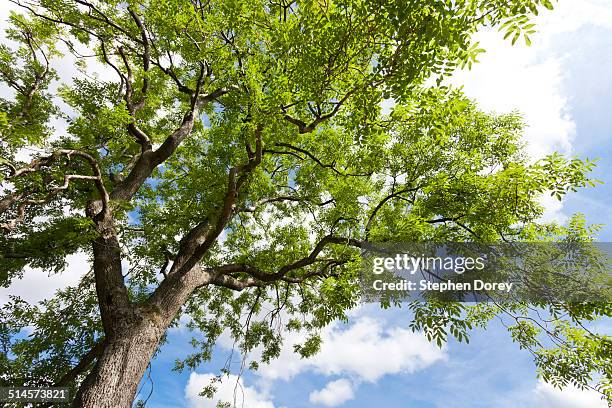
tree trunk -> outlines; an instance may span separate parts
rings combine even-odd
[[[136,325],[129,327],[108,341],[101,356],[97,360],[96,364],[81,385],[73,402],[72,406],[82,408],[130,408],[136,395],[137,388],[165,330],[160,325],[154,314],[143,310],[139,310],[135,313],[142,318]]]
[[[210,282],[212,275],[196,266],[180,274],[174,273],[165,278],[148,300],[140,304],[135,304],[130,301],[121,268],[121,251],[110,213],[100,213],[101,202],[92,202],[88,207],[88,213],[95,219],[99,237],[93,241],[93,266],[96,283],[96,288],[105,338],[104,350],[87,376],[80,386],[71,406],[81,408],[131,408],[140,382],[149,363],[159,344],[161,338],[181,307],[196,287]]]

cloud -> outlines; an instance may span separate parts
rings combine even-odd
[[[576,130],[574,121],[570,114],[570,104],[564,88],[564,69],[571,61],[568,55],[559,55],[553,42],[562,34],[574,33],[585,25],[612,28],[612,9],[607,1],[597,0],[586,0],[579,2],[558,2],[554,12],[543,12],[535,20],[537,33],[532,36],[532,47],[520,42],[513,46],[510,41],[503,39],[503,34],[494,29],[483,30],[475,38],[486,51],[479,58],[480,62],[470,70],[459,71],[452,79],[453,85],[463,85],[467,95],[477,100],[483,109],[499,112],[507,112],[515,109],[523,113],[527,126],[525,140],[528,144],[528,151],[534,157],[558,151],[570,154]]]
[[[601,395],[595,391],[591,390],[581,390],[572,386],[567,387],[562,390],[540,380],[534,390],[535,398],[538,408],[582,408],[586,407],[593,408],[604,408],[608,405],[601,399]]]
[[[465,94],[476,100],[483,110],[504,113],[517,110],[522,114],[527,125],[524,137],[528,152],[532,158],[538,158],[556,151],[570,154],[576,126],[569,113],[568,99],[564,94],[562,88],[563,71],[562,58],[558,56],[550,56],[542,60],[541,56],[546,53],[538,36],[534,36],[534,44],[531,48],[518,44],[513,46],[497,31],[490,30],[479,33],[477,39],[486,52],[480,56],[480,63],[475,65],[472,70],[459,71],[451,82],[456,85],[464,85]]]
[[[302,372],[313,372],[327,376],[338,375],[347,375],[359,380],[374,382],[389,374],[412,373],[445,359],[445,352],[427,341],[423,335],[401,327],[384,327],[381,321],[368,317],[360,317],[348,328],[342,329],[339,324],[333,324],[324,330],[322,334],[323,341],[320,352],[309,359],[302,359],[293,352],[293,344],[303,340],[299,333],[288,333],[280,357],[260,367],[258,373],[264,378],[270,380],[282,379],[287,380]]]
[[[566,87],[568,80],[566,73],[580,53],[577,49],[560,53],[559,41],[585,27],[612,28],[612,9],[608,0],[585,0],[580,2],[568,1],[555,3],[555,10],[551,12],[544,11],[535,20],[537,33],[532,36],[532,46],[528,47],[520,41],[514,46],[495,29],[484,30],[475,38],[486,51],[479,57],[480,63],[474,65],[472,70],[459,71],[451,80],[452,85],[463,85],[466,94],[477,101],[482,109],[501,113],[517,110],[522,113],[527,126],[524,135],[527,151],[533,160],[556,151],[569,155],[573,154],[573,144],[576,138],[576,124],[571,114],[572,106]],[[541,202],[547,210],[542,220],[563,222],[568,219],[563,212],[563,203],[542,196]]]
[[[323,389],[309,393],[309,401],[314,404],[325,405],[323,406],[334,407],[340,405],[354,397],[354,394],[352,384],[347,379],[340,379],[328,383]]]
[[[390,325],[384,317],[374,317],[370,311],[360,307],[350,311],[351,322],[349,326],[334,322],[321,331],[322,344],[320,352],[309,358],[302,358],[294,352],[293,346],[304,341],[304,332],[285,332],[280,356],[267,363],[260,363],[258,370],[252,373],[260,390],[270,390],[274,388],[277,381],[289,381],[300,374],[314,374],[320,377],[334,377],[341,376],[345,379],[329,382],[325,388],[310,394],[311,402],[329,406],[338,405],[352,398],[360,384],[364,382],[375,383],[387,375],[410,374],[447,359],[446,349],[441,349],[427,341],[423,334],[397,325]],[[230,351],[234,345],[233,340],[227,331],[223,331],[216,345]],[[262,350],[254,350],[247,359],[247,363],[252,359],[257,359]]]
[[[541,14],[540,25],[545,31],[551,35],[574,32],[587,25],[597,27],[608,28],[612,28],[612,9],[608,0],[584,0],[579,2],[575,1],[568,1],[558,2],[555,6],[554,12]]]
[[[540,219],[543,222],[555,222],[559,224],[563,224],[570,218],[563,212],[563,208],[564,204],[563,201],[559,201],[556,197],[554,197],[549,194],[544,194],[538,200],[540,204],[544,207],[544,212]]]
[[[39,268],[32,268],[28,267],[24,268],[24,273],[22,279],[15,279],[8,288],[0,288],[0,305],[6,304],[9,295],[19,296],[30,304],[34,304],[42,300],[47,299],[52,297],[58,289],[76,285],[83,276],[90,270],[90,266],[87,254],[80,252],[67,256],[67,266],[63,272],[59,273],[49,273]]]
[[[215,376],[210,373],[202,374],[196,373],[192,373],[189,378],[185,391],[185,397],[188,402],[188,407],[193,408],[217,408],[217,402],[228,402],[238,407],[244,406],[250,408],[274,408],[274,404],[266,395],[261,393],[254,388],[244,385],[243,381],[234,375],[224,376],[221,382],[214,383],[216,390],[214,398],[210,399],[199,395],[205,387],[211,385],[211,381]]]

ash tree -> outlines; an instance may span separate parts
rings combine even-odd
[[[193,352],[177,363],[177,369],[193,369],[210,358],[215,341],[224,330],[232,334],[243,354],[261,346],[263,363],[279,355],[284,330],[301,330],[306,339],[294,349],[305,358],[319,350],[319,329],[345,315],[359,300],[360,247],[369,242],[416,242],[528,240],[561,237],[587,240],[592,231],[577,217],[566,227],[540,224],[539,194],[559,195],[594,182],[586,176],[593,163],[554,155],[533,163],[525,154],[520,140],[524,124],[518,113],[495,115],[482,112],[459,91],[443,86],[445,78],[459,67],[472,66],[481,50],[471,37],[480,27],[498,27],[511,42],[529,42],[534,14],[553,5],[547,0],[376,1],[372,0],[267,1],[165,0],[12,0],[20,13],[12,13],[0,52],[0,79],[8,90],[0,100],[0,226],[0,277],[3,287],[22,277],[25,267],[38,267],[60,274],[69,254],[86,253],[92,267],[77,284],[36,305],[14,296],[1,308],[1,385],[60,385],[72,387],[75,407],[130,407],[151,359],[165,341],[166,330],[183,319],[194,332]],[[542,377],[558,385],[593,386],[610,395],[610,339],[587,330],[584,323],[611,312],[609,304],[478,305],[428,302],[411,304],[412,327],[442,345],[449,334],[466,341],[469,330],[502,314],[514,320],[509,329],[514,339],[533,353]],[[79,73],[71,79],[58,74],[69,64]],[[23,147],[37,151],[28,160],[17,154]],[[380,110],[385,99],[396,101],[390,112]],[[533,319],[533,306],[550,318]],[[52,125],[65,122],[62,131]]]

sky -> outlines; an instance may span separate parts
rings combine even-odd
[[[247,370],[241,377],[229,376],[218,387],[217,398],[233,401],[235,396],[237,405],[248,408],[351,407],[519,407],[558,408],[605,407],[594,392],[569,388],[558,390],[536,378],[535,367],[529,354],[520,350],[500,323],[494,322],[487,331],[474,331],[469,345],[452,341],[440,349],[409,329],[410,315],[406,309],[380,310],[376,305],[364,304],[353,310],[346,324],[334,323],[324,331],[322,351],[310,360],[303,360],[290,351],[299,339],[292,335],[287,338],[281,357],[254,373]],[[560,202],[550,198],[542,199],[546,209],[545,219],[563,222],[574,212],[583,212],[590,223],[606,223],[599,237],[600,241],[612,241],[612,89],[612,53],[612,0],[561,0],[554,12],[541,15],[531,48],[519,43],[513,47],[495,31],[480,32],[479,39],[486,52],[471,71],[459,72],[452,80],[453,86],[463,86],[467,95],[475,99],[482,109],[501,113],[515,109],[522,112],[528,125],[525,136],[529,153],[534,159],[552,151],[600,160],[593,176],[603,181],[603,185],[574,193]],[[190,348],[188,343],[193,334],[181,327],[169,330],[169,340],[151,366],[150,376],[143,378],[140,396],[145,399],[152,389],[147,407],[215,408],[216,401],[204,399],[199,393],[226,362],[231,350],[231,341],[223,335],[211,360],[193,372],[175,373],[172,369],[175,359],[185,357]],[[49,277],[42,270],[28,269],[23,280],[17,281],[8,289],[0,289],[0,302],[4,302],[10,292],[33,302],[51,296],[57,288],[76,283],[89,267],[85,254],[76,254],[69,257],[69,268],[60,275]],[[76,73],[71,66],[57,67],[64,78]],[[612,331],[612,321],[599,322],[601,330]],[[241,360],[234,355],[232,367],[238,369]],[[4,20],[8,9],[2,9],[0,15]]]

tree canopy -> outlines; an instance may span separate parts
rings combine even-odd
[[[537,199],[542,194],[562,195],[595,182],[587,176],[594,163],[556,154],[536,161],[527,157],[521,137],[525,125],[519,113],[489,114],[443,81],[456,69],[473,65],[482,51],[472,37],[481,27],[498,27],[511,42],[530,42],[533,15],[553,5],[547,0],[470,0],[386,1],[364,0],[273,1],[131,0],[11,0],[23,14],[13,13],[0,52],[0,79],[11,91],[0,99],[0,281],[4,286],[21,277],[26,266],[62,272],[69,254],[87,252],[93,266],[76,287],[66,288],[35,306],[15,297],[1,309],[2,385],[61,384],[75,389],[74,407],[130,407],[145,368],[165,337],[166,330],[186,315],[195,337],[193,353],[177,364],[177,369],[192,368],[209,359],[216,339],[226,329],[234,336],[244,353],[263,345],[263,362],[279,354],[284,330],[301,330],[308,334],[295,350],[307,358],[319,349],[319,330],[357,305],[359,298],[360,248],[367,242],[485,242],[566,239],[588,240],[593,232],[579,216],[566,227],[538,223],[543,210]],[[470,330],[503,313],[514,318],[511,337],[533,353],[543,378],[558,385],[593,386],[612,399],[610,338],[587,330],[583,323],[611,314],[610,303],[476,305],[431,302],[410,304],[414,327],[442,345],[449,334],[466,341]],[[73,64],[80,72],[76,78],[62,78],[62,64]],[[17,154],[22,147],[38,147],[32,158],[24,161]],[[381,108],[382,101],[395,101],[389,112]],[[65,132],[54,128],[53,123],[67,123]],[[533,307],[547,317],[533,319]]]

